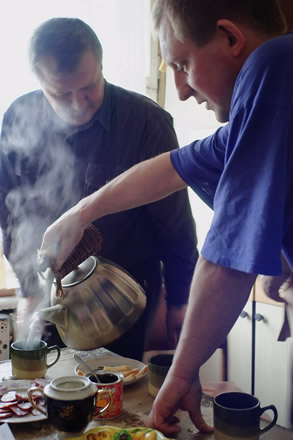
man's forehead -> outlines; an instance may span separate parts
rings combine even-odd
[[[48,73],[53,74],[57,74],[58,72],[58,65],[57,61],[55,57],[51,55],[48,55],[41,58],[38,63],[38,71],[43,75]]]
[[[94,58],[87,57],[83,60],[81,62],[76,70],[72,72],[60,72],[55,59],[52,57],[41,62],[39,66],[41,85],[49,91],[56,92],[60,92],[69,91],[73,89],[86,87],[92,84],[96,79],[100,69],[98,61]]]
[[[167,64],[171,64],[184,56],[183,51],[184,53],[184,41],[181,41],[177,36],[174,25],[168,17],[165,17],[162,21],[160,26],[159,33],[159,39],[161,50],[162,55],[164,59]]]
[[[173,27],[170,21],[166,16],[162,21],[160,25],[159,32],[159,40],[162,53],[164,57],[169,55],[170,52],[172,52],[172,47],[174,46],[174,42],[175,38],[174,35]]]

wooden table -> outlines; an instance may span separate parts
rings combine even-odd
[[[137,382],[124,388],[123,403],[123,412],[121,416],[115,419],[109,420],[91,421],[86,430],[99,426],[107,424],[108,425],[123,427],[144,426],[146,418],[150,411],[152,405],[153,399],[148,393],[147,388],[147,376]],[[46,419],[42,421],[16,424],[11,423],[10,428],[14,435],[16,440],[57,440],[56,431]],[[73,358],[73,354],[77,353],[85,359],[93,357],[116,355],[103,348],[86,352],[80,352],[70,349],[62,349],[61,357],[57,364],[50,368],[47,373],[47,378],[53,378],[66,375],[74,375],[74,369],[77,363]],[[175,437],[179,440],[197,440],[201,439],[210,440],[215,439],[213,434],[205,434],[199,433],[189,419],[187,413],[179,411],[178,415],[181,420],[180,425],[182,429],[181,433]],[[293,440],[293,432],[276,426],[267,433],[261,436],[261,440]],[[204,396],[202,402],[202,409],[205,419],[209,424],[213,424],[212,407],[212,400],[209,396]],[[10,361],[2,361],[0,364],[0,378],[11,376],[11,365]]]

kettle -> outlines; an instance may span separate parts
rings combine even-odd
[[[51,299],[51,307],[44,308],[39,311],[39,317],[55,324],[62,340],[68,347],[80,350],[89,350],[105,346],[121,336],[128,331],[141,315],[146,305],[146,297],[143,289],[127,271],[114,263],[102,257],[90,255],[62,279],[62,290],[56,288],[57,283],[51,273],[51,281],[48,276],[45,284]]]

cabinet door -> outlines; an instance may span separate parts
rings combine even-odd
[[[204,363],[200,369],[200,380],[203,386],[203,388],[206,388],[206,384],[212,382],[220,382],[222,379],[223,370],[222,372],[223,358],[223,353],[221,349],[217,349],[213,355]]]
[[[279,415],[278,424],[289,429],[293,427],[291,423],[293,386],[292,382],[293,366],[293,339],[291,338],[283,342],[277,341],[283,323],[284,315],[284,308],[282,307],[263,303],[256,303],[256,312],[261,320],[256,321],[256,337],[255,341],[256,345],[255,356],[255,395],[260,401],[262,406],[273,404],[277,407]]]
[[[228,380],[233,383],[244,392],[251,393],[251,377],[252,355],[252,304],[249,300],[238,319],[228,335]]]

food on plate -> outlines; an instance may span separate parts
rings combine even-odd
[[[144,427],[128,428],[122,428],[107,426],[95,428],[88,431],[84,434],[74,440],[168,440],[163,434],[156,430],[149,428]],[[73,440],[72,438],[67,440]]]
[[[0,384],[0,419],[8,419],[12,417],[23,417],[27,415],[39,416],[41,413],[35,409],[34,409],[29,400],[27,391],[10,390],[6,385]],[[34,397],[40,407],[45,407],[45,402],[40,392],[35,392]],[[32,384],[32,386],[38,386],[42,388],[49,382],[45,379],[35,379]]]
[[[102,369],[106,371],[110,371],[123,372],[131,371],[131,367],[128,365],[123,365],[121,366],[104,366]]]
[[[156,432],[154,431],[147,432],[143,431],[138,431],[130,433],[129,430],[127,430],[123,429],[115,433],[106,432],[102,430],[98,433],[94,433],[90,434],[87,436],[87,440],[142,440],[157,440],[158,438]]]
[[[145,365],[140,371],[139,368],[133,368],[133,369],[128,365],[123,365],[121,366],[106,366],[100,367],[94,371],[97,373],[100,371],[110,371],[117,372],[121,373],[124,377],[124,382],[129,382],[139,378],[140,377],[145,374],[148,370],[148,365]],[[86,375],[82,371],[78,369],[77,372],[78,375]]]
[[[140,431],[141,432],[137,432],[132,435],[132,440],[157,440],[157,435],[155,431],[144,432]]]

